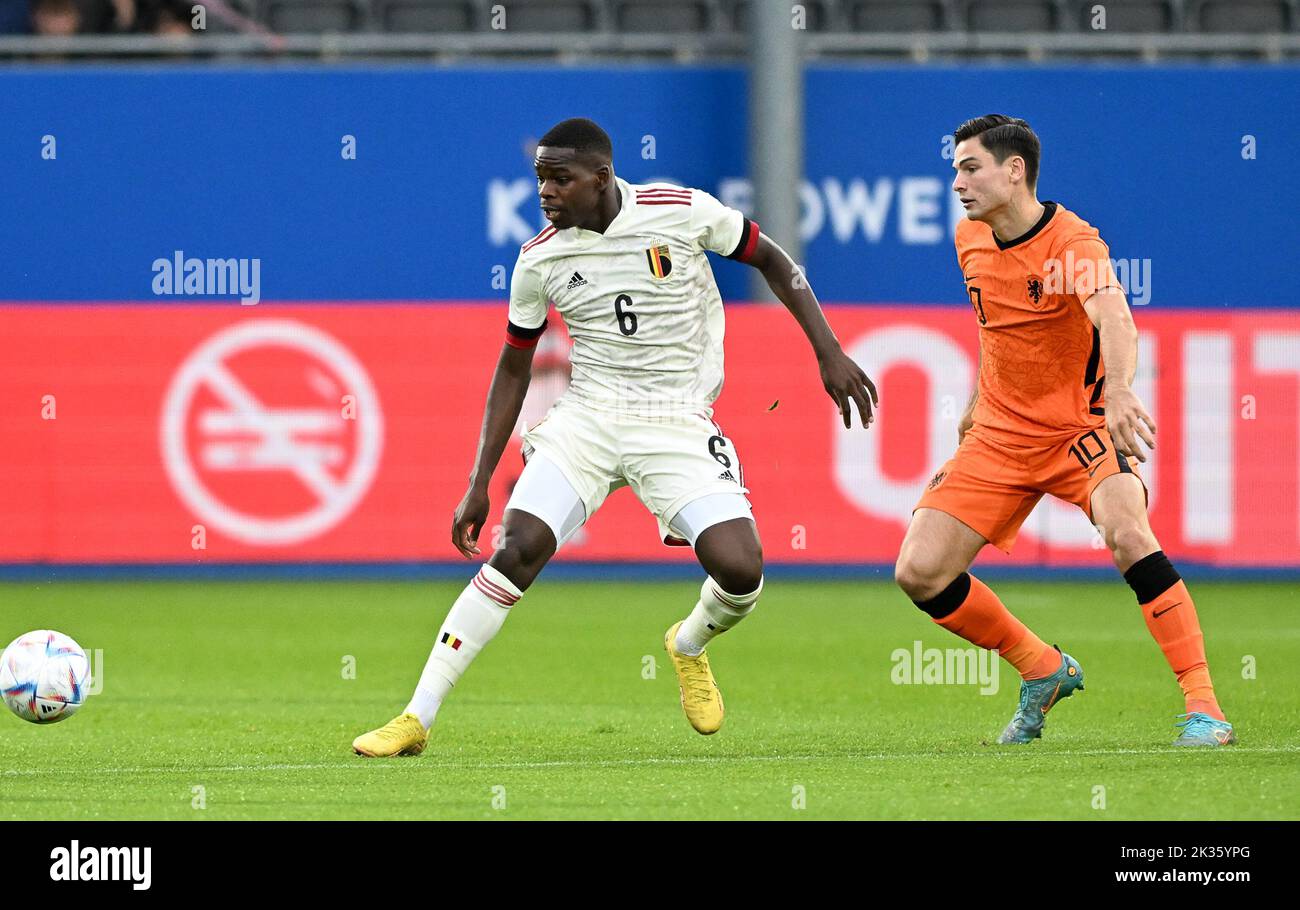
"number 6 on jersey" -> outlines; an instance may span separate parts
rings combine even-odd
[[[615,312],[620,331],[625,336],[635,335],[638,323],[636,314],[631,311],[632,299],[626,294],[620,294],[615,300]]]

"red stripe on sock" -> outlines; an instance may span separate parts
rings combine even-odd
[[[484,592],[489,594],[494,599],[503,602],[508,606],[511,606],[518,601],[519,596],[512,593],[486,578],[481,570],[474,580]]]
[[[512,606],[512,603],[504,599],[498,594],[490,589],[482,582],[477,575],[471,582],[478,590],[490,599],[502,606],[508,608]]]
[[[494,582],[486,576],[481,569],[478,577],[490,588],[500,593],[502,597],[509,599],[513,602],[519,599],[518,595],[499,584]]]

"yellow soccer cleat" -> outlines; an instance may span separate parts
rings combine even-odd
[[[710,668],[707,656],[704,652],[695,657],[681,654],[675,650],[674,643],[678,630],[682,623],[678,622],[669,629],[665,636],[664,645],[677,673],[682,706],[689,722],[697,732],[707,735],[717,732],[723,724],[724,708],[722,697]]]
[[[419,718],[415,714],[404,713],[382,727],[359,736],[353,741],[352,746],[357,754],[367,757],[387,757],[401,755],[418,755],[424,751],[427,743],[428,734]]]

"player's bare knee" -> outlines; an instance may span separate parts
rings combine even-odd
[[[521,590],[526,590],[540,573],[555,551],[553,535],[546,527],[513,527],[508,524],[504,531],[502,545],[492,556],[490,564],[508,578]]]
[[[929,600],[938,595],[951,580],[942,577],[938,566],[923,559],[919,559],[909,554],[903,554],[895,564],[895,582],[910,599],[916,602]]]
[[[910,565],[900,556],[895,565],[894,574],[894,578],[896,585],[910,597],[911,593],[910,589],[915,583],[915,579],[911,571]]]
[[[1130,522],[1102,531],[1116,560],[1120,562],[1131,562],[1159,548],[1152,533],[1137,522]]]
[[[725,567],[720,571],[710,573],[719,586],[727,593],[737,595],[749,594],[757,590],[762,579],[763,574],[762,561],[739,563]]]
[[[503,547],[495,551],[487,563],[503,575],[521,591],[525,591],[536,577],[536,573],[527,570],[517,551]]]
[[[761,546],[755,541],[753,545],[744,546],[739,552],[729,553],[725,559],[713,563],[707,570],[716,583],[728,594],[742,595],[750,593],[758,589],[763,577],[763,557]]]
[[[695,541],[696,555],[703,567],[724,592],[742,596],[757,590],[762,580],[763,570],[763,554],[761,542],[751,521],[717,524],[703,531]]]

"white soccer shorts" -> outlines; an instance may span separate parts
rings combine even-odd
[[[691,415],[640,419],[621,415],[614,417],[562,398],[542,421],[524,434],[525,467],[505,507],[533,513],[554,531],[558,549],[592,516],[612,491],[628,485],[658,521],[661,540],[670,545],[693,545],[704,529],[720,522],[752,515],[737,451],[706,411]]]

